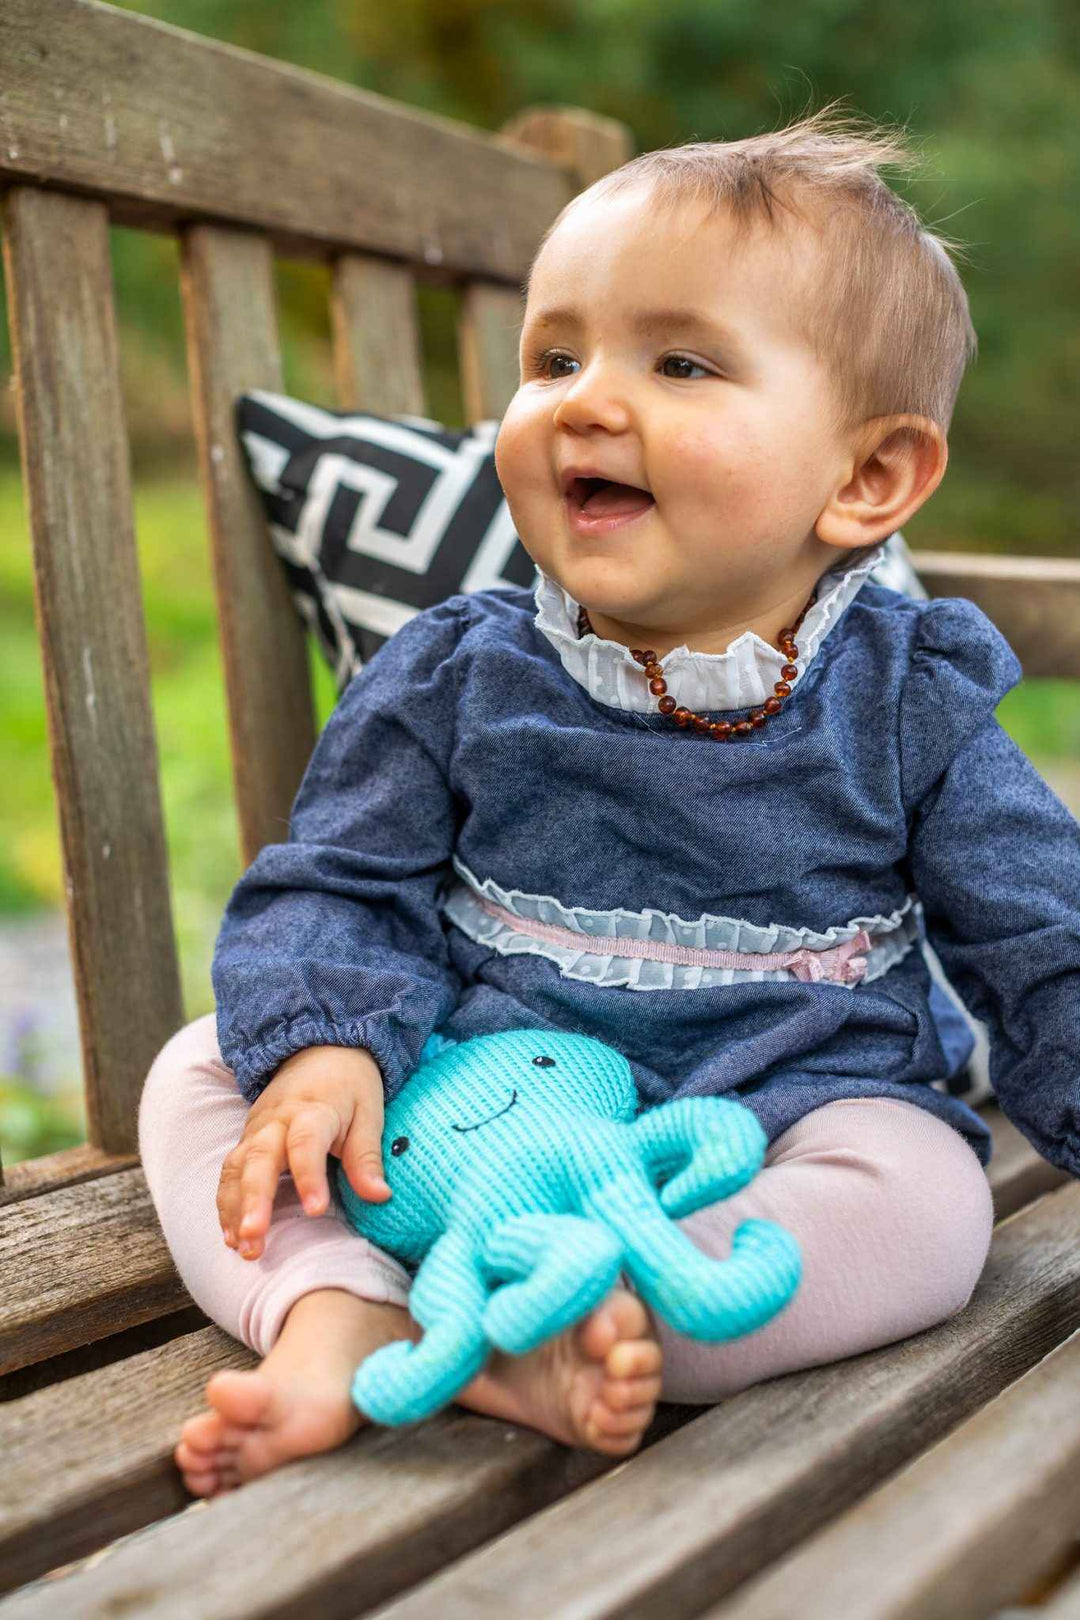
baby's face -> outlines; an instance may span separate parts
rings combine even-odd
[[[533,560],[591,611],[676,646],[685,637],[693,650],[722,651],[719,628],[744,624],[818,578],[841,554],[816,536],[815,520],[855,465],[850,446],[830,429],[830,379],[798,329],[799,271],[815,248],[812,234],[786,225],[774,235],[757,228],[737,244],[727,218],[708,219],[698,207],[661,211],[645,192],[634,191],[570,214],[547,241],[534,266],[522,329],[520,385],[504,416],[496,444],[496,467],[519,536]],[[567,468],[584,464],[650,492],[654,503],[643,517],[608,534],[584,535],[573,529],[560,481]],[[666,319],[647,329],[638,320],[656,309],[693,310],[704,325]]]

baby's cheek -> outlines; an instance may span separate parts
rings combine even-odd
[[[719,490],[736,491],[754,485],[754,470],[759,460],[759,448],[752,436],[730,427],[722,431],[687,429],[678,435],[672,446],[671,467],[685,487],[714,494]]]
[[[535,425],[530,422],[529,413],[511,401],[502,419],[494,448],[494,456],[497,475],[505,494],[527,493],[530,479],[535,482],[540,461],[540,442]]]

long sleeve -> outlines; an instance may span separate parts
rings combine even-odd
[[[468,622],[468,604],[459,595],[408,620],[350,682],[321,733],[292,809],[288,841],[263,847],[230,896],[211,964],[220,1049],[246,1099],[253,1102],[286,1057],[303,1048],[322,1044],[367,1048],[379,1063],[389,1098],[417,1065],[422,1044],[455,1007],[464,987],[451,964],[437,906],[440,888],[449,873],[459,814],[448,780],[455,735],[457,646]]]
[[[911,882],[924,903],[927,933],[951,983],[972,1013],[989,1027],[991,1079],[1001,1108],[1045,1159],[1080,1176],[1080,826],[994,717],[994,706],[1020,676],[1018,661],[989,619],[970,603],[946,598],[927,606],[900,709]]]

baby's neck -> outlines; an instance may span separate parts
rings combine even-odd
[[[629,648],[654,651],[659,660],[676,647],[686,646],[690,652],[721,654],[744,633],[751,631],[773,646],[778,646],[780,630],[792,628],[817,586],[812,584],[784,594],[769,606],[753,612],[748,617],[710,625],[692,625],[682,629],[654,629],[613,618],[589,609],[590,622],[596,634],[603,639],[617,642]]]

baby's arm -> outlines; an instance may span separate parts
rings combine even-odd
[[[944,599],[931,603],[905,697],[901,730],[911,883],[923,902],[928,935],[950,981],[971,1011],[989,1028],[991,1080],[1003,1111],[1049,1162],[1080,1176],[1080,825],[993,716],[996,703],[1020,675],[1020,665],[999,633],[972,603]]]
[[[320,1046],[300,1050],[284,1062],[251,1108],[239,1143],[224,1160],[216,1202],[225,1242],[248,1260],[261,1255],[281,1174],[288,1167],[306,1215],[324,1214],[330,1201],[327,1167],[328,1152],[340,1158],[351,1185],[361,1198],[383,1203],[391,1194],[383,1177],[381,1143],[384,1110],[383,1079],[375,1059],[364,1049]]]
[[[216,944],[212,970],[220,1051],[246,1101],[253,1103],[286,1061],[302,1051],[324,1047],[367,1051],[390,1098],[418,1064],[424,1043],[457,1006],[464,987],[451,959],[438,905],[450,868],[461,813],[449,782],[456,727],[457,647],[469,618],[465,599],[457,596],[408,620],[350,682],[319,738],[291,812],[285,842],[264,845],[230,896]]]

